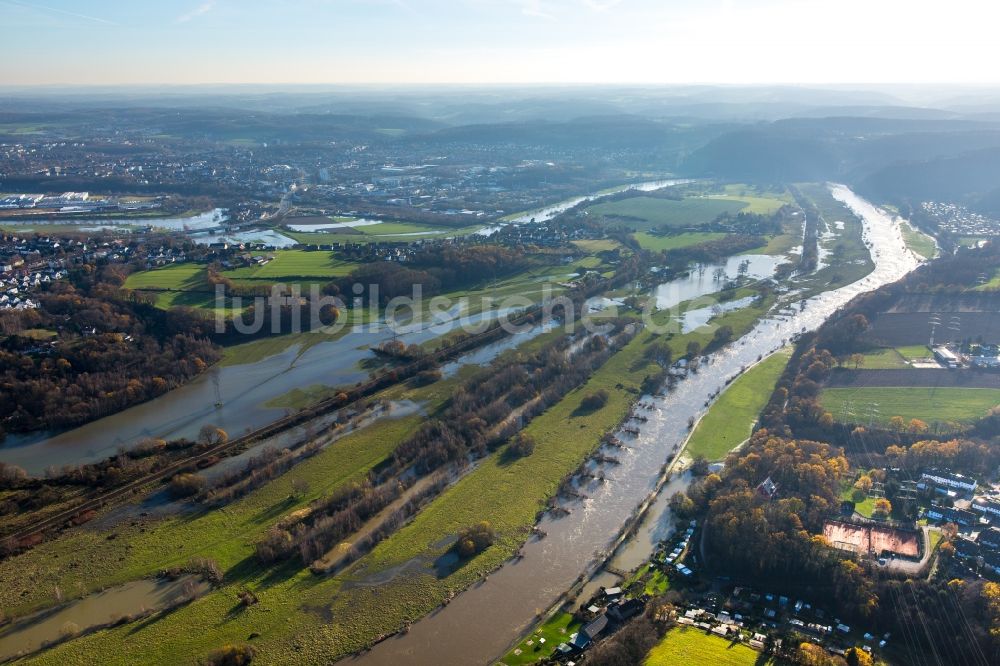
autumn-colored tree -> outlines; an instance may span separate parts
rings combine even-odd
[[[475,555],[485,550],[494,543],[496,536],[495,530],[488,521],[483,521],[460,531],[457,546],[460,555],[467,558]]]
[[[862,649],[857,647],[852,647],[845,656],[848,666],[873,666],[874,662],[870,654]]]
[[[906,426],[905,420],[901,416],[895,415],[889,420],[889,424],[892,429],[898,432],[902,432]]]
[[[198,436],[198,444],[208,447],[225,444],[228,440],[228,434],[225,430],[209,424],[205,424],[200,430]]]
[[[872,517],[878,519],[887,519],[891,514],[892,506],[889,500],[885,498],[877,498],[874,502]]]
[[[927,432],[929,428],[927,423],[917,418],[912,418],[908,425],[908,429],[910,433],[918,434],[922,434]]]
[[[796,657],[796,662],[805,666],[844,666],[847,662],[842,658],[836,655],[832,655],[826,651],[823,647],[807,642],[802,642],[799,646]]]

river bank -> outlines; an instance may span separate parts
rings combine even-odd
[[[447,607],[411,626],[407,633],[384,642],[350,664],[391,664],[403,659],[414,665],[484,663],[497,658],[543,614],[606,547],[635,509],[654,491],[662,464],[682,454],[676,449],[687,437],[688,418],[697,419],[728,378],[781,347],[800,332],[818,327],[830,314],[853,297],[900,278],[918,265],[903,243],[899,226],[891,217],[842,186],[830,186],[831,194],[861,217],[875,267],[870,274],[845,287],[810,298],[800,311],[766,317],[744,336],[713,355],[713,363],[688,376],[675,390],[660,397],[647,395],[640,399],[655,404],[649,420],[618,465],[604,471],[608,482],[594,489],[581,508],[561,517],[544,516],[538,526],[548,537],[526,543],[522,550],[523,557],[502,567],[484,582],[459,595]],[[668,515],[665,493],[660,493],[649,512],[650,519],[661,521]]]

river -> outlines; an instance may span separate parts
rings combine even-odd
[[[690,179],[671,179],[667,180],[659,180],[636,183],[614,187],[593,194],[574,197],[555,204],[527,212],[508,218],[502,223],[485,227],[476,232],[481,235],[490,236],[504,226],[511,224],[527,224],[533,222],[544,222],[552,219],[569,209],[582,203],[595,200],[628,191],[636,191],[647,192],[692,182]]]
[[[169,438],[194,437],[203,425],[210,424],[221,427],[234,436],[265,425],[283,416],[286,410],[267,407],[267,403],[297,388],[307,388],[315,385],[338,386],[352,385],[367,378],[368,373],[360,364],[372,358],[371,348],[394,337],[392,331],[383,326],[374,331],[366,326],[363,331],[352,331],[335,340],[316,344],[300,354],[301,345],[293,345],[282,352],[257,362],[216,367],[190,382],[152,400],[65,432],[10,435],[0,444],[0,461],[20,466],[33,475],[41,475],[47,468],[96,462],[147,437]],[[465,317],[456,308],[447,324],[404,327],[399,339],[408,344],[420,344],[465,324],[474,324],[484,318],[492,318],[504,313],[497,311]],[[194,217],[149,219],[146,223],[159,227],[189,231],[202,240],[210,237],[202,234],[226,221],[225,211],[218,209]],[[661,180],[628,185],[595,194],[573,198],[534,214],[524,214],[524,218],[548,219],[581,202],[632,189],[648,191],[689,181]],[[485,363],[510,346],[511,340],[470,355],[462,362]],[[126,222],[93,219],[78,221],[82,224],[122,224]],[[517,344],[525,341],[524,334],[513,338]],[[543,329],[536,327],[530,335],[541,333]]]
[[[418,666],[488,663],[500,657],[579,576],[602,558],[620,529],[640,503],[654,491],[662,464],[681,455],[674,450],[687,438],[689,418],[698,418],[705,410],[709,396],[724,386],[726,380],[782,346],[797,333],[819,327],[834,311],[858,295],[899,279],[918,265],[916,257],[905,248],[898,222],[842,185],[833,185],[830,192],[861,218],[875,267],[869,275],[851,284],[809,299],[800,312],[762,319],[750,332],[713,356],[710,362],[681,382],[678,387],[661,398],[643,397],[656,405],[637,437],[617,433],[630,449],[613,452],[622,464],[603,468],[607,482],[590,481],[581,488],[589,497],[566,505],[573,511],[564,517],[545,516],[538,525],[548,536],[530,541],[523,548],[524,559],[512,561],[429,616],[412,625],[408,632],[385,641],[349,663],[370,666],[405,663]],[[623,564],[641,564],[664,534],[670,518],[666,505],[670,492],[661,492],[642,527],[617,556]]]
[[[375,357],[371,348],[394,337],[394,331],[385,325],[365,326],[350,330],[340,337],[316,344],[302,352],[302,344],[294,344],[281,352],[256,362],[214,367],[194,380],[152,400],[62,433],[25,436],[9,435],[0,447],[0,461],[20,466],[33,475],[41,475],[47,467],[96,462],[147,437],[166,438],[195,437],[203,425],[210,424],[223,428],[233,437],[265,425],[285,415],[285,410],[267,406],[269,402],[295,389],[316,386],[349,386],[366,379],[369,373],[360,364]],[[399,340],[407,344],[421,344],[457,328],[510,313],[501,309],[467,316],[456,306],[447,315],[419,324],[396,326]],[[510,346],[512,339],[518,344],[548,329],[537,324],[531,330],[462,357],[460,363],[486,363]]]
[[[69,637],[118,622],[125,618],[144,617],[150,613],[173,608],[208,591],[210,586],[195,576],[185,575],[175,580],[159,579],[142,579],[84,597],[61,606],[41,611],[15,620],[0,632],[0,661],[35,652],[50,644],[57,643]]]

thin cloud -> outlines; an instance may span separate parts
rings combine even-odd
[[[583,0],[583,4],[593,11],[598,12],[604,12],[617,6],[623,2],[623,0]]]
[[[51,7],[20,1],[22,0],[3,0],[4,4],[21,7],[37,11],[59,14],[76,18],[109,25],[119,25],[119,24],[107,19]]]
[[[216,3],[214,0],[209,0],[190,11],[180,16],[176,19],[176,23],[187,23],[212,11]]]
[[[555,17],[544,0],[515,0],[515,4],[520,7],[522,14],[532,17],[550,19],[554,19]]]

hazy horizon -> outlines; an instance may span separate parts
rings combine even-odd
[[[886,0],[873,7],[860,0],[761,0],[712,2],[636,0],[315,0],[237,2],[233,0],[178,0],[124,5],[106,0],[28,2],[24,0],[0,0],[0,18],[7,30],[0,51],[0,86],[265,85],[603,85],[753,84],[758,85],[874,85],[884,82],[923,85],[937,83],[995,85],[991,32],[1000,9],[972,0],[957,0],[946,7],[937,2]]]

